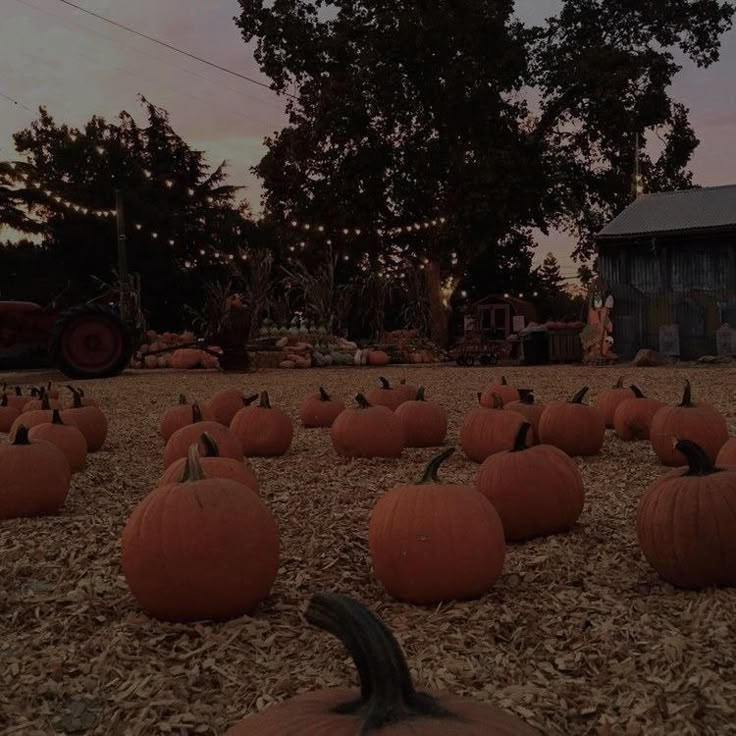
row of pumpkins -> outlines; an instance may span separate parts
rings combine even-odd
[[[418,605],[483,595],[501,575],[507,543],[569,530],[583,511],[584,484],[572,456],[599,453],[607,425],[625,440],[649,440],[665,465],[687,464],[655,481],[641,498],[637,531],[644,555],[665,580],[689,588],[736,583],[736,544],[732,535],[717,532],[732,523],[736,476],[736,440],[729,440],[725,419],[710,405],[693,403],[688,383],[681,404],[667,407],[620,385],[602,393],[591,406],[584,403],[584,388],[569,401],[536,406],[530,394],[502,382],[480,393],[480,405],[462,420],[459,444],[470,459],[482,463],[474,486],[441,484],[436,474],[454,448],[439,453],[416,483],[394,487],[378,500],[369,522],[369,547],[376,575],[393,597]],[[157,487],[134,508],[122,534],[122,568],[131,592],[143,609],[159,619],[176,621],[223,620],[249,613],[269,594],[278,570],[280,540],[275,518],[260,498],[258,481],[246,458],[279,456],[289,449],[295,428],[288,414],[270,404],[268,393],[247,397],[237,390],[220,391],[204,404],[181,402],[161,416],[160,431],[164,441],[164,472]],[[232,735],[302,732],[285,724],[305,711],[325,719],[324,733],[348,733],[372,714],[372,705],[428,722],[422,733],[448,733],[446,717],[458,718],[451,733],[535,733],[525,724],[492,707],[451,697],[452,704],[419,696],[407,686],[407,668],[399,647],[384,625],[358,603],[337,595],[315,595],[306,617],[344,641],[362,676],[361,699],[335,713],[333,707],[352,700],[346,691],[315,692],[247,719],[227,732]],[[84,465],[76,453],[81,436],[87,452],[101,448],[108,430],[104,413],[78,389],[72,389],[73,406],[63,409],[49,387],[20,408],[19,392],[2,394],[0,413],[11,443],[0,447],[0,518],[54,512],[67,496],[70,474]],[[443,446],[448,420],[444,408],[425,398],[423,389],[403,383],[393,389],[383,378],[380,386],[349,408],[322,389],[305,400],[298,411],[304,427],[328,427],[337,454],[348,457],[399,457],[404,447]]]

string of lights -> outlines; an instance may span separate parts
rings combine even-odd
[[[447,222],[447,218],[443,217],[439,217],[434,219],[420,222],[411,223],[389,228],[375,228],[372,232],[381,237],[389,237],[425,231],[434,228],[442,228]],[[329,235],[333,237],[337,235],[350,236],[360,236],[364,234],[364,230],[359,227],[345,227],[334,229],[329,229],[323,225],[303,222],[293,219],[289,224],[293,229],[311,233],[317,233],[321,235]]]

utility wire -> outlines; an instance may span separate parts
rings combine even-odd
[[[57,0],[60,2],[79,11],[89,15],[152,42],[204,64],[248,82],[273,92],[275,91],[267,84],[194,54],[123,24],[80,6],[69,0]],[[286,96],[297,99],[297,96],[288,92],[282,92]]]
[[[12,97],[0,92],[0,97],[26,110],[31,111],[31,109],[21,102]]]

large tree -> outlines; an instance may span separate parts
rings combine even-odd
[[[717,60],[721,34],[730,27],[734,7],[718,0],[565,0],[561,13],[541,27],[528,28],[515,17],[513,0],[482,2],[475,0],[239,0],[243,10],[237,21],[246,41],[257,40],[256,58],[277,92],[288,96],[289,125],[267,141],[269,151],[256,169],[264,181],[266,213],[287,222],[325,222],[335,231],[351,226],[342,247],[375,258],[397,246],[424,263],[432,308],[433,335],[442,342],[446,335],[446,296],[484,251],[498,251],[531,228],[565,227],[579,237],[578,257],[587,261],[592,255],[591,234],[630,198],[635,136],[658,129],[668,143],[657,161],[643,155],[644,182],[660,188],[688,185],[687,163],[697,142],[683,107],[670,98],[669,85],[679,68],[673,57],[677,49],[703,67]],[[395,226],[426,221],[446,216],[446,226],[393,234]]]
[[[145,126],[139,126],[131,115],[124,112],[113,123],[96,116],[80,129],[57,123],[44,108],[30,127],[15,134],[18,162],[0,164],[0,224],[40,234],[43,248],[59,265],[59,281],[72,281],[74,298],[87,297],[94,284],[93,277],[112,283],[117,265],[116,245],[115,190],[121,190],[125,209],[129,269],[142,275],[143,305],[154,326],[169,329],[182,325],[182,302],[196,302],[202,276],[214,277],[239,252],[254,227],[245,208],[234,199],[239,188],[225,184],[225,163],[211,170],[202,152],[193,149],[173,130],[166,111],[141,98],[147,118]],[[91,213],[106,212],[102,217]]]

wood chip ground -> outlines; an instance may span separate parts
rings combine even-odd
[[[672,735],[736,733],[736,590],[681,592],[660,581],[642,557],[634,534],[636,503],[647,484],[664,472],[647,444],[625,444],[608,435],[602,455],[579,462],[586,481],[587,499],[581,521],[572,533],[509,547],[504,576],[482,600],[427,609],[391,601],[373,576],[367,549],[367,523],[375,500],[391,485],[416,479],[433,450],[407,450],[400,461],[345,461],[336,458],[326,431],[297,429],[292,449],[284,458],[254,461],[265,499],[279,520],[282,546],[281,567],[272,594],[253,616],[217,625],[175,625],[158,622],[141,613],[129,594],[119,568],[119,536],[130,510],[153,486],[161,471],[162,443],[157,435],[158,417],[182,393],[203,399],[219,388],[237,386],[249,394],[263,388],[295,417],[300,398],[320,385],[344,399],[377,383],[379,374],[427,386],[427,396],[440,401],[450,413],[450,442],[456,442],[460,418],[476,404],[476,392],[503,372],[514,385],[534,388],[541,402],[567,396],[587,384],[594,395],[622,373],[651,396],[674,403],[687,376],[693,380],[695,397],[713,402],[734,426],[736,370],[730,366],[682,366],[656,369],[559,367],[491,369],[445,367],[268,371],[251,374],[142,372],[85,384],[86,392],[100,401],[111,421],[108,444],[75,479],[65,509],[55,517],[0,522],[0,732],[3,736],[61,734],[139,735],[168,734],[220,734],[240,717],[307,690],[355,682],[355,673],[339,643],[302,623],[301,613],[313,591],[339,591],[359,598],[384,617],[404,647],[417,683],[499,704],[547,734]],[[463,484],[473,479],[478,467],[456,454],[443,470],[445,479]]]

